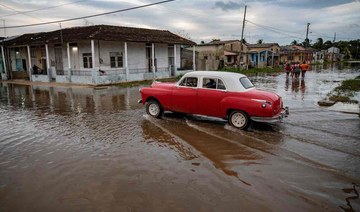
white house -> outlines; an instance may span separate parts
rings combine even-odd
[[[104,25],[97,25],[93,26],[75,27],[48,32],[25,34],[5,42],[2,48],[3,61],[7,62],[6,66],[9,70],[7,72],[12,79],[17,78],[27,78],[32,81],[89,84],[109,84],[130,81],[136,81],[157,78],[165,78],[179,74],[178,68],[181,68],[181,59],[180,50],[182,45],[190,46],[195,45],[195,43],[165,30],[161,30],[125,27]]]

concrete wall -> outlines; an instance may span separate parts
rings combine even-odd
[[[50,82],[49,77],[46,75],[32,75],[32,81],[37,82]]]
[[[65,75],[57,75],[56,78],[56,82],[61,83],[67,83],[71,82],[71,80],[69,76]]]
[[[129,71],[130,73],[134,72],[136,73],[140,71],[138,70],[143,70],[143,73],[147,67],[146,54],[145,47],[145,43],[128,43],[128,61]]]
[[[77,84],[93,84],[92,76],[71,76],[71,82]]]

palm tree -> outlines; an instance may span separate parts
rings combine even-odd
[[[263,39],[259,39],[257,42],[257,44],[262,44],[263,43]]]
[[[298,45],[298,41],[297,40],[293,40],[291,43],[291,45]]]
[[[323,48],[324,43],[322,38],[317,38],[317,41],[313,44],[313,48],[317,49],[318,50],[322,50]]]

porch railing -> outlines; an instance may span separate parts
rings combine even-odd
[[[71,70],[71,75],[78,76],[92,76],[92,71],[90,70],[91,71],[76,70]]]

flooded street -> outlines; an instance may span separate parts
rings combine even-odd
[[[162,120],[147,116],[144,107],[136,102],[140,98],[139,87],[128,88],[110,87],[103,89],[68,87],[54,87],[0,84],[0,211],[360,211],[360,120],[357,114],[340,112],[344,109],[359,112],[359,105],[338,105],[330,108],[318,107],[317,102],[322,99],[343,80],[354,78],[360,74],[360,67],[316,69],[308,72],[304,80],[286,79],[285,75],[252,77],[254,84],[259,88],[276,92],[283,97],[284,104],[290,108],[290,116],[281,123],[271,125],[255,123],[246,131],[237,130],[220,119],[190,115],[179,117],[167,112]]]

